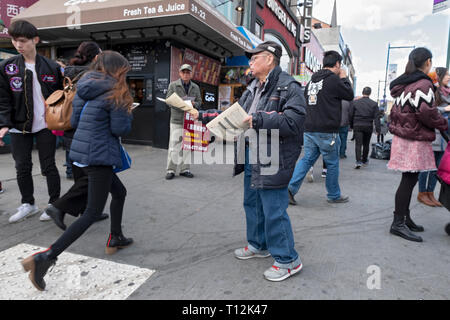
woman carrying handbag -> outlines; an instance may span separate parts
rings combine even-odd
[[[91,69],[78,83],[76,96],[73,103],[72,127],[76,129],[71,148],[70,157],[74,164],[82,169],[88,177],[88,201],[86,209],[82,216],[71,225],[58,240],[45,251],[38,253],[23,260],[22,264],[25,270],[30,272],[30,279],[36,288],[41,291],[45,289],[44,277],[51,265],[55,264],[59,255],[63,252],[85,232],[98,218],[103,212],[109,192],[112,196],[110,208],[111,220],[111,232],[107,238],[106,253],[113,254],[119,249],[127,247],[133,243],[133,239],[128,239],[123,235],[121,226],[123,210],[126,194],[126,189],[114,171],[123,167],[122,161],[120,137],[128,134],[131,129],[133,99],[130,95],[126,81],[126,76],[130,68],[128,61],[119,53],[111,51],[106,51],[98,55],[97,61],[92,65]]]

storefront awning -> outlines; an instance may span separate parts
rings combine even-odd
[[[77,41],[89,39],[122,39],[126,40],[148,38],[175,38],[192,46],[198,41],[198,46],[206,50],[215,51],[217,56],[232,55],[242,55],[244,51],[252,48],[250,42],[237,30],[235,25],[230,22],[202,0],[88,0],[70,0],[66,1],[40,0],[15,18],[28,20],[38,28],[42,40],[57,44],[69,41]]]

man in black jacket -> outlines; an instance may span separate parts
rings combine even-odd
[[[334,51],[329,51],[324,53],[324,58],[323,62],[324,68],[313,75],[305,90],[305,94],[307,105],[307,112],[305,124],[304,144],[305,152],[304,158],[297,165],[289,185],[290,204],[296,204],[294,197],[298,192],[305,177],[310,169],[315,163],[321,154],[325,163],[327,168],[326,183],[328,202],[333,203],[341,203],[348,202],[348,197],[341,195],[341,191],[339,185],[339,161],[340,145],[339,130],[341,122],[342,108],[342,100],[352,101],[354,97],[352,86],[347,77],[346,71],[341,68],[342,56],[338,53]]]
[[[245,122],[252,128],[244,135],[256,137],[247,141],[241,139],[240,145],[242,149],[235,159],[234,176],[245,172],[244,183],[244,207],[246,215],[248,246],[235,250],[235,258],[245,260],[253,258],[264,258],[272,256],[276,262],[263,274],[268,281],[281,281],[299,272],[303,267],[299,256],[294,247],[294,238],[290,220],[287,211],[289,200],[287,187],[297,160],[301,152],[302,138],[306,104],[301,86],[294,78],[282,71],[279,65],[282,54],[281,46],[274,42],[269,41],[259,45],[253,50],[247,53],[250,59],[250,68],[255,78],[249,85],[238,102],[249,115]],[[271,155],[270,163],[261,160],[261,150],[270,150],[277,143],[279,153]],[[218,114],[211,111],[200,112],[200,120],[206,123]],[[263,137],[266,132],[268,139],[264,142]],[[240,158],[240,154],[245,154],[245,159]]]
[[[16,165],[17,179],[22,198],[22,206],[18,208],[18,212],[9,219],[10,223],[18,222],[38,212],[38,208],[35,204],[32,174],[32,151],[34,139],[36,140],[42,172],[46,176],[50,203],[58,199],[60,195],[60,177],[55,162],[56,138],[47,127],[45,119],[45,101],[55,90],[62,89],[62,76],[60,67],[57,63],[37,54],[36,47],[40,40],[36,28],[28,22],[19,20],[12,23],[8,31],[14,46],[20,54],[0,63],[0,145],[3,144],[2,139],[8,131],[11,135],[12,154]],[[41,217],[40,221],[50,221],[50,217],[44,213]]]
[[[350,127],[354,130],[355,140],[355,146],[356,162],[355,169],[359,169],[363,166],[368,166],[368,158],[371,138],[373,133],[374,121],[377,134],[379,135],[381,130],[379,115],[379,108],[377,103],[370,99],[371,92],[371,88],[367,87],[363,89],[363,98],[353,101],[350,108]]]

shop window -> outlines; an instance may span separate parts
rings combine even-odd
[[[261,25],[257,22],[255,25],[255,34],[258,38],[262,39],[262,25]]]
[[[130,89],[131,94],[135,103],[143,104],[146,102],[153,102],[153,83],[152,79],[137,78],[133,78],[129,77],[128,80],[128,85]]]

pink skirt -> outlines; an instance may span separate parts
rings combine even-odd
[[[388,169],[403,172],[424,172],[437,170],[431,142],[421,141],[407,140],[394,135],[391,148],[391,156],[388,165]]]

